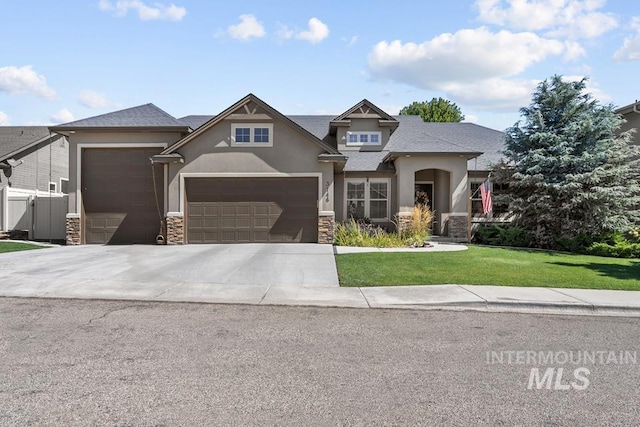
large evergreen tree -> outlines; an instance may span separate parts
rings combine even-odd
[[[444,98],[434,98],[430,101],[420,102],[414,102],[407,106],[403,107],[400,111],[400,115],[418,115],[422,117],[423,121],[428,122],[461,122],[465,117],[462,113],[460,108],[454,103]]]
[[[614,112],[613,105],[601,105],[585,91],[586,79],[579,81],[564,81],[561,76],[554,76],[539,84],[532,97],[532,105],[521,109],[522,120],[507,130],[503,161],[494,167],[494,175],[497,182],[508,183],[506,198],[515,217],[516,224],[523,226],[533,234],[538,245],[544,247],[554,247],[559,238],[572,238],[582,233],[595,236],[608,231],[624,231],[639,220],[638,204],[640,200],[640,175],[639,148],[630,144],[631,132],[615,135],[624,120]]]

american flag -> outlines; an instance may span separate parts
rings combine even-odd
[[[481,184],[480,188],[481,198],[482,198],[483,214],[487,214],[492,212],[492,199],[489,180],[487,179]]]

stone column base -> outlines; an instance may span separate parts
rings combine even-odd
[[[395,221],[397,230],[396,231],[400,234],[402,234],[408,230],[411,224],[412,218],[412,212],[397,212],[395,215]]]
[[[450,215],[447,220],[448,236],[449,238],[466,241],[468,240],[468,217],[465,213],[465,215]]]
[[[334,240],[335,222],[335,216],[334,212],[327,212],[329,211],[319,213],[318,220],[318,243],[329,244],[333,244]]]
[[[81,218],[80,214],[68,213],[66,216],[66,245],[81,245]]]
[[[166,245],[180,245],[184,244],[184,221],[183,214],[178,212],[169,212],[166,219]]]

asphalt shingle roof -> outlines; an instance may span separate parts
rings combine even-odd
[[[497,162],[501,157],[500,153],[504,145],[504,133],[496,130],[470,123],[445,123],[423,122],[419,116],[397,116],[400,125],[394,134],[392,134],[389,142],[385,148],[392,152],[415,152],[420,153],[443,152],[448,153],[479,152],[484,153],[476,159],[469,160],[468,170],[488,170],[489,164]]]
[[[190,127],[194,130],[201,126],[208,121],[215,117],[215,115],[191,115],[176,119],[180,122]]]
[[[52,127],[52,130],[60,129],[83,128],[121,128],[138,127],[142,128],[151,127],[178,128],[184,128],[188,126],[164,111],[153,104],[147,104],[92,117],[71,122]]]
[[[344,169],[348,171],[365,171],[388,170],[388,166],[379,164],[386,154],[393,153],[484,153],[478,157],[469,161],[468,166],[469,170],[487,170],[490,164],[499,161],[504,142],[504,133],[471,123],[443,123],[423,122],[419,116],[394,116],[400,125],[392,134],[383,152],[368,152],[348,151],[343,154],[350,157]],[[56,126],[50,129],[101,128],[153,127],[176,128],[190,128],[195,130],[214,117],[210,115],[190,115],[177,119],[152,104],[146,104],[140,106],[109,113]],[[329,134],[330,123],[335,117],[327,115],[293,115],[287,117],[322,141],[333,147],[337,147],[335,137]]]
[[[393,168],[387,163],[382,164],[382,161],[389,152],[385,150],[383,151],[366,152],[358,151],[345,151],[343,154],[347,157],[347,161],[344,167],[344,171],[349,172],[366,172],[379,171],[377,172],[393,171]]]
[[[34,142],[44,138],[50,134],[49,129],[45,126],[0,126],[0,159],[2,159],[9,155]]]

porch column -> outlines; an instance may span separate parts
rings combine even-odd
[[[448,217],[448,237],[456,239],[465,240],[468,238],[468,195],[467,170],[465,168],[452,171],[451,176],[451,186],[452,192],[451,211]]]
[[[396,158],[397,182],[397,189],[398,211],[395,215],[395,219],[398,232],[404,232],[410,223],[415,201],[415,170],[409,158]]]

